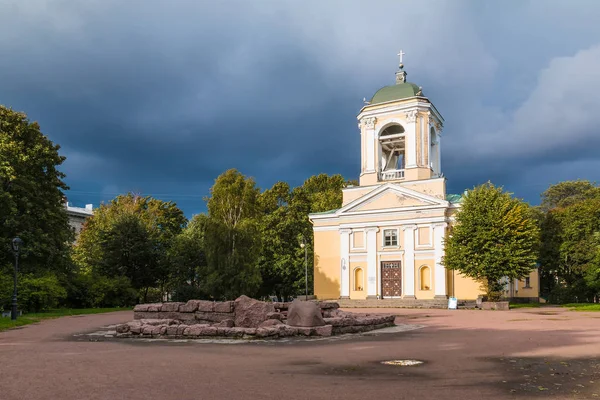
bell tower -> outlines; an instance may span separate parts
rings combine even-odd
[[[360,186],[370,186],[394,182],[403,183],[424,181],[443,177],[441,166],[441,134],[444,120],[431,101],[424,95],[421,87],[406,80],[407,75],[402,60],[405,53],[401,51],[399,55],[400,61],[395,84],[379,89],[361,110],[357,117],[361,134],[361,163]]]

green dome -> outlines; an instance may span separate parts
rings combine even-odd
[[[413,97],[417,95],[420,91],[419,87],[412,83],[401,83],[396,85],[386,86],[378,90],[374,95],[371,100],[370,104],[375,104],[398,100]]]

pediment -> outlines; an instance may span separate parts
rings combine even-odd
[[[337,212],[338,215],[342,214],[359,212],[395,210],[402,209],[417,209],[423,207],[448,207],[448,202],[426,194],[422,193],[396,185],[391,184],[387,184],[351,202]]]

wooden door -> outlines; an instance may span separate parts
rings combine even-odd
[[[402,292],[401,267],[401,261],[382,261],[381,264],[381,273],[382,295],[383,298],[390,297],[400,297]]]

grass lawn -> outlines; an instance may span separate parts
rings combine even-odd
[[[541,306],[540,303],[518,303],[516,304],[510,304],[510,309],[531,308],[538,308]]]
[[[565,304],[561,306],[564,307],[568,308],[573,311],[600,311],[600,304],[598,303],[568,303],[570,304]]]
[[[17,321],[13,321],[9,318],[0,318],[0,331],[3,331],[12,328],[39,322],[42,320],[56,318],[66,316],[92,314],[105,313],[109,312],[131,310],[131,308],[90,308],[86,309],[59,309],[46,312],[36,313],[29,313],[17,318]]]

